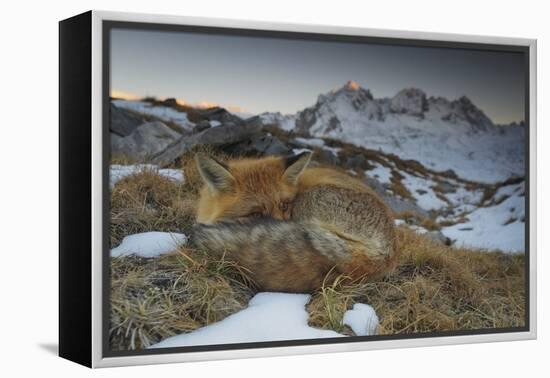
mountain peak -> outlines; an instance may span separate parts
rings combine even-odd
[[[348,80],[344,86],[345,89],[355,91],[360,89],[361,87],[358,83],[352,80]]]
[[[395,113],[415,115],[416,116],[423,116],[424,112],[428,111],[428,103],[427,98],[425,92],[420,89],[416,88],[405,88],[399,92],[391,99],[390,106],[390,110]]]
[[[356,82],[352,80],[348,80],[343,87],[337,89],[333,89],[329,92],[318,96],[317,103],[318,107],[322,104],[340,100],[349,101],[357,110],[367,103],[374,100],[372,93],[369,90],[362,87]]]

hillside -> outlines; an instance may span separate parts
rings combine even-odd
[[[402,90],[392,98],[375,98],[371,92],[350,81],[340,89],[319,95],[315,104],[293,115],[284,115],[277,113],[265,113],[260,116],[265,123],[274,123],[286,130],[309,136],[334,138],[371,149],[379,149],[387,153],[392,153],[403,159],[413,159],[432,169],[443,171],[451,169],[461,178],[488,183],[506,180],[511,176],[524,176],[524,150],[525,128],[518,124],[497,126],[465,96],[452,100],[440,97],[429,97],[420,89],[411,88]]]

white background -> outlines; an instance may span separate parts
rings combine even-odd
[[[468,376],[499,377],[540,376],[549,373],[550,342],[547,289],[550,285],[544,253],[549,238],[541,232],[547,224],[542,215],[548,204],[541,194],[549,188],[546,164],[550,153],[548,133],[549,75],[544,71],[550,59],[545,44],[550,40],[549,13],[544,1],[416,0],[366,1],[300,1],[296,0],[252,1],[239,0],[201,1],[126,0],[122,1],[12,1],[3,1],[1,10],[0,97],[0,162],[2,171],[0,217],[2,242],[0,253],[0,289],[0,375],[7,377],[44,375],[61,377],[168,376],[233,376],[292,377],[296,375],[338,377],[342,376],[463,377]],[[57,165],[58,131],[57,127],[58,85],[58,21],[90,9],[156,13],[377,28],[537,38],[539,51],[538,71],[539,213],[538,225],[539,235],[538,268],[539,340],[533,341],[333,354],[110,369],[92,371],[56,357],[57,323],[58,170]]]

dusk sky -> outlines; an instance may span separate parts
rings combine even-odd
[[[256,114],[266,111],[279,111],[283,113],[294,113],[315,103],[318,95],[343,86],[349,80],[357,81],[362,87],[370,89],[375,97],[391,97],[404,88],[415,87],[423,89],[429,96],[443,96],[453,100],[465,94],[497,124],[524,120],[524,76],[523,57],[520,53],[486,52],[468,50],[412,47],[236,36],[228,36],[175,32],[113,29],[111,44],[111,95],[132,98],[155,96],[162,98],[173,97],[191,104],[217,104],[233,110]]]

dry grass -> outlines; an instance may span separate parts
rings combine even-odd
[[[157,174],[154,170],[145,168],[136,174],[127,177],[117,182],[111,193],[111,201],[110,238],[111,246],[115,246],[121,242],[124,236],[147,231],[184,232],[190,229],[195,220],[195,208],[202,182],[195,165],[193,157],[197,151],[193,150],[180,158],[179,164],[183,171],[185,179],[184,183],[178,182]],[[221,159],[226,158],[218,153],[214,153],[203,148],[201,152],[210,152],[215,156]]]
[[[194,206],[196,197],[185,188],[183,184],[162,176],[151,170],[145,169],[140,172],[125,178],[117,183],[111,193],[110,243],[113,247],[121,242],[124,236],[132,234],[154,230],[158,231],[177,232],[190,228],[194,221]]]
[[[131,256],[112,259],[111,266],[111,311],[110,344],[113,350],[139,349],[147,347],[167,337],[190,331],[220,320],[244,308],[253,294],[253,287],[244,270],[233,263],[223,259],[214,259],[196,251],[183,249],[178,252],[153,259],[147,259]]]
[[[415,233],[401,225],[398,229],[398,248],[400,252],[400,263],[394,274],[378,282],[350,282],[343,277],[331,282],[313,294],[308,306],[310,325],[352,335],[352,331],[341,324],[343,313],[357,302],[370,303],[376,310],[381,322],[379,333],[386,334],[522,326],[524,321],[524,255],[507,255],[500,253],[450,248]],[[247,272],[232,262],[206,255],[200,251],[183,250],[154,259],[131,257],[114,258],[111,262],[111,317],[110,340],[113,350],[140,349],[169,336],[190,331],[219,320],[243,308],[255,291],[253,283],[247,277]],[[195,204],[202,184],[193,160],[194,151],[181,157],[177,164],[184,169],[185,183],[176,182],[158,175],[153,171],[146,170],[119,181],[112,190],[111,203],[111,245],[117,245],[124,236],[140,232],[155,231],[188,232],[194,221]]]
[[[404,227],[398,227],[398,248],[401,254],[398,268],[392,275],[379,282],[361,282],[349,283],[343,278],[323,288],[314,295],[308,306],[311,326],[330,329],[352,334],[340,324],[344,312],[357,302],[370,303],[375,309],[381,320],[379,334],[395,334],[489,328],[519,327],[524,325],[525,303],[524,278],[524,255],[506,255],[501,253],[450,248],[426,238]]]
[[[122,153],[116,153],[111,155],[110,162],[111,165],[128,165],[141,163],[137,160],[139,159],[134,158]]]
[[[392,169],[391,173],[390,184],[389,188],[394,194],[399,196],[405,199],[408,199],[414,202],[416,201],[410,192],[405,186],[402,182],[404,176],[397,171]]]

